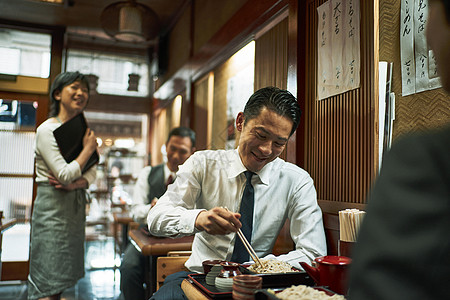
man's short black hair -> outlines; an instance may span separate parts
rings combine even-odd
[[[296,99],[289,91],[280,89],[275,87],[266,87],[258,90],[250,97],[244,109],[243,113],[245,118],[244,123],[259,116],[262,109],[266,108],[276,113],[281,116],[289,119],[293,122],[293,126],[290,135],[294,133],[298,126],[300,121],[301,111],[300,107]]]
[[[177,127],[173,129],[169,133],[166,144],[169,141],[172,136],[189,137],[191,141],[192,145],[192,148],[195,147],[196,141],[196,136],[195,132],[191,129],[186,127]]]

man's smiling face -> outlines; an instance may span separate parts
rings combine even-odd
[[[236,120],[237,130],[241,132],[239,143],[239,155],[245,167],[252,172],[256,172],[262,169],[268,163],[272,161],[281,154],[285,147],[290,135],[293,126],[293,122],[289,118],[283,117],[272,111],[264,107],[256,118],[245,121],[243,113],[239,113]]]

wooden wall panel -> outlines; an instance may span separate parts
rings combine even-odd
[[[201,47],[208,42],[208,41],[240,8],[244,5],[247,0],[233,0],[221,1],[199,0],[194,0],[194,13],[195,17],[194,22],[194,29],[193,52],[195,55]]]
[[[394,139],[405,133],[418,130],[439,127],[450,121],[450,113],[449,96],[442,88],[402,97],[401,92],[400,41],[399,42],[400,19],[400,0],[380,0],[380,60],[383,61],[393,62],[393,71],[392,90],[396,96],[396,119],[393,125],[393,139]],[[450,66],[442,66],[447,68]]]
[[[213,105],[212,113],[213,115],[212,132],[210,149],[225,149],[227,138],[227,85],[230,78],[236,74],[236,70],[233,70],[230,66],[230,62],[229,60],[214,70]]]
[[[151,157],[150,164],[153,166],[162,163],[164,158],[161,152],[161,147],[166,143],[169,132],[174,128],[180,126],[181,114],[181,107],[183,100],[174,99],[167,103],[161,108],[154,112],[151,119],[152,134],[150,136],[150,149]],[[182,99],[184,98],[184,94],[180,95]]]
[[[316,100],[317,56],[317,7],[326,1],[313,0],[307,2],[306,66],[305,129],[305,168],[311,175],[314,180],[318,195],[318,199],[332,202],[341,203],[343,207],[364,203],[366,196],[374,178],[375,162],[375,132],[374,128],[376,100],[375,83],[375,52],[377,36],[375,29],[374,1],[361,1],[361,87],[357,89],[319,101]]]
[[[151,156],[151,160],[150,165],[155,166],[163,161],[163,156],[161,152],[161,147],[165,142],[169,131],[167,125],[166,127],[167,121],[167,110],[163,109],[153,115],[152,122],[153,131],[150,137],[151,141],[151,151],[150,149]]]
[[[228,138],[228,131],[233,129],[227,125],[231,124],[235,125],[235,116],[228,116],[229,105],[227,100],[229,96],[227,95],[229,86],[229,81],[236,76],[240,76],[240,72],[247,70],[253,70],[253,66],[255,61],[252,48],[252,44],[246,44],[228,59],[225,62],[214,69],[213,100],[213,106],[211,140],[210,149],[225,149],[227,143],[229,143]],[[244,99],[238,99],[239,106],[243,109],[248,99],[247,97]],[[254,78],[248,78],[250,85]],[[236,133],[236,140],[238,140],[238,136]]]
[[[282,89],[286,89],[287,85],[288,63],[287,65],[288,47],[288,19],[287,17],[255,41],[255,72],[254,89],[255,91],[266,86],[275,86]]]
[[[167,73],[162,76],[165,78],[167,78],[173,75],[180,67],[186,63],[189,58],[191,54],[191,23],[193,22],[191,19],[191,11],[192,7],[190,5],[182,14],[178,22],[174,27],[170,33],[169,38],[167,58],[160,57],[161,60],[167,59],[168,68]]]
[[[195,101],[194,116],[193,121],[194,125],[193,129],[196,133],[197,140],[196,141],[197,147],[196,145],[197,150],[202,150],[207,149],[208,143],[208,126],[204,126],[208,124],[208,120],[209,98],[208,100],[209,92],[208,85],[210,76],[213,76],[208,74],[208,75],[197,81],[194,85],[194,97]]]

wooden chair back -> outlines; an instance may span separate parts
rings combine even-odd
[[[157,290],[162,286],[167,276],[174,273],[181,271],[189,271],[184,265],[188,258],[191,253],[190,251],[173,251],[168,253],[169,256],[162,256],[157,258],[156,286]]]

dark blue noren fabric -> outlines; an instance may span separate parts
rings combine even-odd
[[[243,194],[240,209],[241,218],[240,219],[242,226],[241,230],[247,240],[251,243],[252,231],[253,214],[254,206],[254,189],[251,183],[251,179],[254,173],[249,171],[245,171],[244,173],[247,179],[245,188]],[[231,260],[234,262],[241,263],[249,261],[249,254],[244,245],[238,236],[236,236],[235,246]]]

